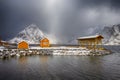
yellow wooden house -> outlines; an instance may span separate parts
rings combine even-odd
[[[40,40],[40,46],[43,47],[50,47],[50,41],[46,38],[42,38],[44,39]]]
[[[25,41],[20,41],[22,42],[18,43],[18,49],[29,49],[29,44]]]
[[[95,35],[91,36],[80,37],[76,40],[78,40],[78,45],[80,45],[80,47],[85,47],[89,49],[103,49],[102,44],[102,39],[105,38],[101,35]]]

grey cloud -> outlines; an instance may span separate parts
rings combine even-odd
[[[93,31],[95,27],[102,27],[108,25],[116,24],[120,23],[120,12],[119,7],[120,1],[118,0],[12,0],[6,1],[4,0],[4,4],[3,2],[1,6],[0,4],[0,12],[3,14],[0,14],[0,28],[1,26],[0,33],[1,35],[4,39],[11,38],[16,35],[19,31],[23,29],[28,25],[33,23],[38,25],[39,27],[40,25],[40,29],[47,33],[49,33],[55,35],[59,40],[63,40],[67,42],[67,41],[80,36],[89,35]],[[7,32],[8,34],[5,33]],[[3,37],[6,36],[8,37]]]

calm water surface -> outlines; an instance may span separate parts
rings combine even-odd
[[[103,56],[95,56],[97,57],[89,56],[33,56],[17,58],[8,59],[4,60],[0,60],[0,80],[120,80],[120,47],[118,46],[108,46],[110,47],[105,47],[112,50],[113,52],[114,53],[109,55]]]

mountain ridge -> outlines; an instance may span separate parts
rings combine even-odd
[[[22,41],[25,41],[29,43],[30,44],[38,44],[41,39],[45,38],[49,38],[49,35],[46,34],[42,32],[38,26],[34,24],[32,24],[30,25],[23,30],[18,33],[13,39],[9,40],[10,43],[18,43]]]
[[[103,36],[104,37],[103,42],[104,45],[120,45],[120,24],[116,24],[116,25],[109,26],[105,26],[101,31],[98,31],[100,32],[95,34],[99,34]],[[97,31],[96,30],[96,32],[97,32]]]

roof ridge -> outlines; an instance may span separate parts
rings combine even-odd
[[[88,36],[80,37],[77,39],[81,39],[90,38],[95,38],[99,36],[103,36],[101,35],[91,35],[93,36]]]

